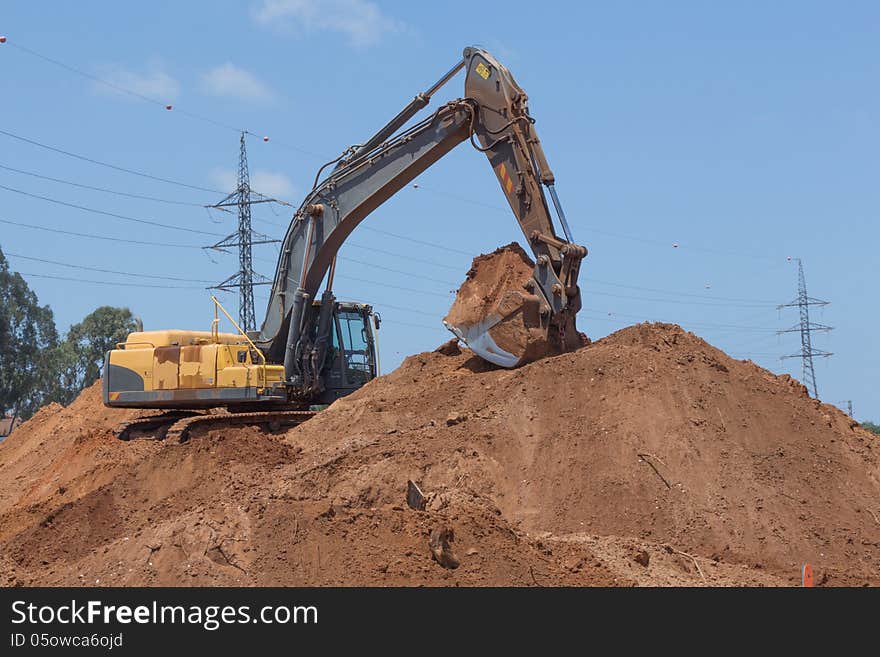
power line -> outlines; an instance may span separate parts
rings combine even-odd
[[[104,85],[115,90],[148,102],[161,105],[166,105],[166,103],[112,83],[96,76],[76,68],[68,64],[42,54],[10,40],[7,44],[12,47],[64,69],[82,76]]]
[[[35,51],[19,46],[19,48],[29,53],[73,72],[84,76],[122,92],[135,96],[152,103],[163,104],[159,100],[142,95],[125,88],[92,75],[66,64],[40,54]],[[471,253],[451,248],[447,246],[424,240],[420,240],[375,228],[369,227],[365,227],[365,229],[415,243],[429,246],[440,249],[465,255],[471,257]],[[404,274],[409,276],[437,282],[441,282],[445,285],[448,283],[427,277],[386,267],[372,263],[366,263],[362,261],[351,259],[352,261],[377,268]],[[507,209],[473,200],[458,195],[440,192],[435,190],[434,193],[441,194],[478,205],[504,212],[508,211]],[[607,234],[617,237],[650,243],[663,246],[669,246],[664,243],[659,242],[642,238],[595,230],[594,232]],[[634,286],[626,286],[618,284],[606,283],[605,284],[621,287],[629,287],[633,289],[642,289],[648,291],[653,291],[680,296],[686,296],[697,297],[700,295],[690,295],[686,293],[680,293],[662,290],[655,290],[651,288],[641,288]],[[652,301],[671,302],[670,301],[661,299],[653,299],[634,297],[629,297],[607,293],[595,292],[598,294],[606,296],[616,296],[619,298],[630,298],[638,300]],[[191,115],[203,119],[208,120],[216,124],[229,129],[237,130],[237,128],[223,124],[207,117],[202,117],[190,114]],[[167,182],[173,182],[177,185],[176,181],[172,181],[144,174],[149,177]],[[694,305],[722,305],[720,304],[714,304],[690,302]],[[119,167],[113,167],[132,173],[142,174],[140,172],[134,172],[130,170]],[[95,162],[106,166],[106,163],[94,161],[89,158],[81,158],[82,159]],[[715,249],[698,249],[713,252],[722,252]],[[177,227],[170,227],[166,225],[161,225],[164,227],[174,228],[180,230],[188,230]],[[137,219],[124,217],[116,215],[121,218],[137,221]],[[4,131],[0,131],[4,134],[19,138]],[[69,155],[72,155],[59,149],[53,149]],[[673,303],[687,303],[680,301],[671,301]],[[43,199],[53,201],[54,200],[36,196]],[[252,133],[245,131],[246,134],[253,135]],[[79,206],[71,206],[74,207],[80,207],[80,209],[86,209]],[[725,299],[722,297],[716,297],[719,299]],[[414,185],[415,189],[420,186]],[[196,187],[189,185],[185,185],[189,187]],[[15,192],[21,190],[11,190]],[[112,215],[111,213],[102,213]],[[432,191],[427,187],[428,191]],[[302,151],[303,149],[296,149]]]
[[[163,100],[151,97],[107,80],[61,61],[9,40],[8,45],[30,55],[75,74],[108,87],[116,91],[130,96],[151,104],[157,105],[168,111],[174,110],[174,112],[212,125],[220,128],[254,137],[260,137],[255,133],[232,125],[205,115],[182,109],[171,104],[169,99]],[[296,152],[323,160],[329,159],[324,156],[273,138],[271,143]],[[269,138],[263,134],[262,138],[263,142],[268,142]]]
[[[169,248],[179,248],[202,249],[198,246],[172,243],[134,240],[110,237],[105,235],[88,234],[0,219],[0,223],[52,233],[59,233],[83,238],[150,246],[157,246]],[[399,286],[358,278],[357,279],[348,277],[343,274],[340,279],[367,283],[383,287],[388,287],[418,294],[424,294],[448,298],[448,294]],[[687,324],[696,328],[715,328],[739,330],[776,332],[771,328],[730,324],[694,323]],[[611,315],[645,320],[645,316],[616,312]],[[632,297],[620,295],[608,295],[612,296],[622,296],[622,298],[653,301],[664,301],[659,299],[648,299],[640,297]],[[274,261],[264,258],[255,258],[261,261],[274,264]],[[611,321],[606,318],[589,318],[593,321]],[[405,275],[410,273],[397,270],[392,270]],[[687,304],[691,302],[676,302]],[[597,308],[594,312],[600,312]]]
[[[142,177],[156,181],[174,185],[199,191],[215,194],[222,194],[222,192],[212,189],[157,176],[140,171],[135,170],[105,162],[71,152],[46,144],[0,129],[0,134],[7,136],[14,139],[83,161],[133,175]]]
[[[76,74],[113,89],[149,103],[161,106],[170,111],[173,107],[165,101],[150,97],[99,77],[66,63],[38,52],[10,40],[9,45],[19,50]],[[425,187],[419,183],[413,183],[413,189],[422,189],[434,194],[444,196],[482,207],[506,213],[508,209],[455,194]],[[683,245],[676,242],[671,245],[676,248],[683,247],[693,250],[726,255],[743,256],[761,260],[776,261],[775,257],[744,252]],[[175,110],[180,113],[225,129],[240,132],[246,135],[257,137],[255,133],[225,123],[206,116],[179,109]],[[219,194],[220,192],[161,178],[96,161],[52,148],[54,150],[99,164],[161,181]],[[592,233],[665,247],[671,244],[640,237],[591,228]],[[367,227],[367,230],[372,230],[417,243],[471,256],[472,254],[447,247]],[[273,139],[272,143],[313,157],[325,159],[325,156]],[[1,130],[0,133],[17,138],[20,137]],[[270,139],[266,136],[262,136],[263,142]],[[21,138],[32,143],[36,142]]]
[[[732,343],[727,344],[727,348],[734,350],[751,349],[762,349],[774,347],[778,344],[780,339],[774,330],[772,333],[767,332],[765,335],[743,335],[738,331],[722,331],[721,335],[728,339],[733,340]]]
[[[669,303],[680,305],[740,307],[746,308],[757,307],[766,307],[761,303],[737,304],[691,301],[633,296],[590,290],[586,295],[606,296],[616,298],[654,302]],[[448,285],[454,285],[447,282],[414,274],[408,271],[397,269],[345,257],[340,260],[348,260],[364,265],[377,268],[411,277],[418,278]],[[711,327],[715,326],[727,328],[741,328],[749,330],[775,331],[777,329],[769,328],[745,327],[733,325],[704,325],[702,327]],[[433,293],[422,290],[414,290],[410,288],[397,288],[424,294],[433,294],[446,297],[446,294]],[[656,291],[675,295],[692,296],[686,293],[656,290]],[[266,258],[255,258],[261,261],[275,264]],[[653,291],[653,288],[636,288],[636,286],[623,286]],[[387,286],[389,284],[378,284]]]
[[[356,243],[348,240],[344,241],[344,247],[352,247],[376,253],[380,253],[398,258],[407,260],[423,264],[459,271],[460,267],[423,259],[423,258]],[[284,228],[284,226],[278,222],[260,217],[255,217],[254,220],[280,228]],[[448,250],[446,246],[435,243],[428,243],[438,249]],[[406,240],[410,240],[410,238],[392,233],[386,233],[392,236]],[[361,225],[358,227],[370,231],[370,227]],[[468,254],[471,258],[473,254]]]
[[[430,312],[417,309],[403,307],[388,303],[374,300],[372,304],[382,309],[387,308],[402,312],[437,318],[440,313],[434,312]]]
[[[751,257],[750,258],[777,262],[780,258],[744,252],[716,249],[709,247],[690,246],[676,242],[664,242],[637,236],[623,234],[591,227],[587,232],[666,248],[685,248],[690,250],[727,255]],[[420,183],[413,183],[412,188],[418,190],[423,190],[435,195],[448,197],[454,200],[489,209],[506,214],[510,212],[510,208],[480,201],[456,194],[425,186]]]
[[[391,322],[393,326],[394,325],[423,329],[433,330],[445,332],[448,331],[442,325],[438,326],[432,326],[424,325],[413,323],[397,321],[396,320]],[[450,333],[450,338],[452,337]]]
[[[757,307],[764,307],[764,304],[739,304],[721,303],[693,301],[675,300],[643,297],[626,295],[622,295],[606,292],[592,290],[587,294],[592,295],[606,296],[616,298],[655,302],[668,303],[680,305],[710,306],[715,307],[740,307],[744,308]]]
[[[597,284],[684,297],[730,302],[745,302],[740,304],[720,303],[693,303],[697,305],[728,306],[733,305],[740,307],[775,307],[776,304],[768,300],[751,299],[689,293],[670,290],[614,283],[593,278],[588,278],[586,285]],[[402,258],[425,264],[431,264],[457,271],[460,267],[427,261],[411,256],[354,243],[345,242],[344,247],[353,246],[361,249]],[[344,256],[339,259],[346,260],[367,266],[447,285],[456,286],[452,283],[402,270],[388,267]],[[654,299],[616,295],[608,292],[590,291],[598,295],[641,300],[656,300]],[[367,230],[372,230],[410,241],[416,241],[408,237],[366,226],[360,226]],[[466,252],[454,250],[439,244],[418,240],[418,243],[425,244],[441,249],[463,254]],[[277,223],[261,219],[261,221],[277,225]],[[675,301],[672,303],[687,303],[680,301]],[[655,299],[660,302],[664,299]]]
[[[0,219],[0,223],[35,230],[56,234],[61,234],[79,237],[83,238],[147,246],[157,246],[169,248],[179,248],[196,249],[201,250],[202,246],[162,242],[135,240],[122,238],[118,238],[102,235],[83,233],[13,221],[4,219]]]
[[[160,106],[169,111],[173,108],[168,99],[162,100],[150,97],[94,75],[48,56],[16,43],[10,41],[9,45],[21,51],[76,74],[108,87],[118,92],[129,95],[143,101]],[[220,127],[238,132],[239,129],[211,118],[183,110],[177,109],[177,112],[199,120],[206,121]]]
[[[218,194],[223,194],[220,191],[156,176],[143,172],[112,164],[81,155],[52,146],[0,129],[0,134],[55,152],[91,163],[138,176],[187,188]],[[398,239],[466,256],[473,257],[472,253],[437,243],[418,239],[369,226],[360,226],[364,230],[371,231]],[[280,226],[280,224],[264,219],[259,220],[274,225]],[[115,193],[110,190],[99,188],[92,188],[101,191]],[[443,267],[448,266],[437,263],[429,263]],[[18,172],[33,175],[41,176],[18,170]],[[57,182],[68,182],[63,180],[53,179]],[[151,197],[145,197],[151,200],[161,200]],[[67,183],[88,188],[88,186]],[[220,235],[215,233],[204,233],[212,235]],[[8,188],[12,191],[24,192]],[[373,249],[378,252],[382,252],[377,249]]]
[[[457,266],[440,263],[413,256],[364,245],[353,242],[347,240],[344,244],[345,247],[351,247],[391,256],[398,258],[416,262],[422,265],[429,265],[441,268],[452,270],[459,272],[461,268]]]
[[[421,240],[380,229],[374,227],[361,225],[360,228],[389,236],[414,243],[468,256],[472,258],[474,253],[452,248],[448,246],[432,242]]]
[[[102,192],[124,197],[158,202],[177,205],[196,207],[203,207],[204,204],[167,199],[151,196],[135,194],[106,188],[93,186],[39,174],[34,172],[19,169],[0,164],[0,169],[2,169],[48,181],[54,182],[89,190]]]
[[[677,249],[682,248],[691,250],[718,254],[749,257],[755,259],[777,262],[780,258],[764,255],[752,254],[745,252],[723,250],[706,247],[690,246],[676,242],[672,243],[592,228],[590,227],[589,232],[625,240],[643,243],[668,249],[670,247]],[[443,244],[414,238],[374,227],[361,225],[362,229],[418,244],[467,256],[473,258],[473,253],[453,248]],[[511,212],[510,209],[447,192],[425,187],[420,183],[413,183],[413,189],[423,189],[435,195],[444,196],[467,203],[507,214]],[[264,219],[260,220],[271,224],[275,223]],[[767,304],[773,304],[769,300]]]
[[[768,327],[763,327],[743,325],[696,322],[689,322],[685,320],[677,320],[695,328],[710,328],[733,329],[737,330],[776,333],[776,329]],[[607,314],[612,317],[622,317],[644,321],[650,321],[643,315],[637,315],[612,311]],[[601,312],[600,310],[584,308],[585,312]],[[590,319],[604,319],[602,318],[587,318]]]
[[[774,302],[763,300],[727,297],[694,293],[688,293],[668,290],[615,283],[589,277],[588,284],[593,284],[595,283],[615,287],[644,291],[654,292],[678,296],[739,302],[747,302],[755,304],[760,304],[774,307],[778,304]]]
[[[337,272],[336,277],[338,279],[352,282],[365,283],[382,287],[390,288],[413,293],[426,295],[437,296],[448,299],[451,292],[442,293],[438,292],[417,289],[408,287],[398,286],[392,284],[373,281],[359,277],[352,277]],[[275,264],[275,261],[271,261],[267,258],[254,257],[254,260]],[[397,273],[408,274],[408,272],[398,271]]]
[[[122,220],[159,227],[166,229],[213,236],[218,236],[221,234],[184,227],[143,219],[128,216],[71,203],[45,196],[35,194],[0,184],[0,188],[9,191],[29,197],[88,212]]]
[[[32,273],[18,271],[19,275],[40,278],[91,284],[107,285],[115,287],[132,287],[162,289],[185,289],[189,290],[196,289],[205,290],[200,286],[184,286],[162,285],[157,285],[115,282],[94,280]]]
[[[422,290],[369,280],[359,277],[353,278],[343,275],[337,273],[336,277],[345,280],[372,285],[379,287],[384,287],[419,294],[436,296],[448,299],[451,293],[441,293]]]
[[[114,270],[104,269],[46,259],[23,255],[6,251],[4,254],[10,257],[60,266],[76,269],[134,277],[139,278],[145,278],[183,282],[206,283],[211,283],[212,281],[207,280],[176,277],[137,273]]]
[[[343,262],[351,262],[370,267],[390,272],[402,274],[408,277],[441,284],[448,287],[450,286],[457,287],[456,285],[443,280],[433,278],[414,273],[410,271],[406,271],[388,267],[352,258],[346,256],[338,258]]]

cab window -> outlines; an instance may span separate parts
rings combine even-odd
[[[355,385],[364,384],[372,378],[372,364],[371,351],[364,319],[361,314],[353,312],[339,312],[338,317],[339,334],[334,330],[334,345],[341,360],[347,383]]]

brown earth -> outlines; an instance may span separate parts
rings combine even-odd
[[[457,292],[457,296],[445,320],[454,324],[476,324],[484,317],[487,310],[498,305],[509,290],[522,291],[524,285],[532,275],[535,264],[518,243],[514,242],[491,253],[478,256],[474,259],[463,283]]]
[[[510,370],[495,369],[454,344],[408,358],[399,368],[337,403],[302,426],[274,435],[252,428],[198,433],[187,443],[114,439],[114,426],[137,413],[103,408],[97,385],[68,407],[48,406],[0,445],[0,581],[6,584],[135,585],[798,585],[801,564],[812,563],[820,585],[880,585],[880,443],[837,409],[810,399],[800,383],[728,356],[675,325],[641,323],[575,351]],[[406,506],[407,481],[411,479],[428,495],[426,511]],[[439,539],[447,540],[454,559],[437,558]]]
[[[546,327],[542,327],[539,297],[526,290],[526,283],[532,279],[535,264],[518,243],[514,242],[491,253],[480,255],[474,259],[464,281],[457,291],[456,297],[444,321],[449,325],[460,328],[463,337],[468,337],[468,328],[485,325],[487,320],[493,322],[488,331],[495,344],[503,350],[519,358],[519,364],[537,360],[551,353],[553,349],[548,339]]]

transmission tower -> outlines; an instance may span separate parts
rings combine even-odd
[[[250,331],[256,329],[253,286],[271,284],[270,280],[254,271],[252,261],[252,245],[274,243],[279,241],[253,231],[251,224],[251,205],[259,203],[282,202],[264,196],[252,190],[250,184],[245,141],[246,133],[241,132],[237,184],[237,188],[218,203],[206,207],[230,211],[226,208],[236,207],[238,214],[238,227],[236,231],[215,244],[206,248],[225,252],[229,248],[238,247],[239,267],[238,271],[222,282],[211,288],[229,291],[239,290],[239,323],[243,331]]]
[[[800,323],[789,329],[778,331],[777,334],[799,332],[801,337],[801,349],[800,353],[783,356],[782,360],[790,358],[802,358],[802,381],[814,398],[819,399],[813,361],[813,357],[829,357],[833,353],[813,348],[810,335],[814,331],[830,331],[833,327],[811,322],[809,316],[809,306],[825,306],[830,302],[809,297],[807,291],[802,261],[797,258],[799,282],[797,299],[789,303],[779,305],[778,309],[789,307],[795,307],[799,309]]]

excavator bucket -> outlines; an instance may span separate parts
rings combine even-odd
[[[495,303],[488,308],[484,316],[468,321],[459,320],[456,324],[444,318],[444,325],[474,352],[485,360],[503,367],[510,368],[535,360],[545,354],[548,341],[548,328],[540,324],[540,299],[535,296],[509,290]]]
[[[564,318],[571,326],[560,327],[550,324],[547,314],[540,312],[545,303],[541,297],[530,291],[539,289],[533,277],[534,264],[518,244],[513,243],[490,254],[477,257],[458,291],[455,301],[444,319],[444,325],[480,357],[499,366],[511,368],[536,360],[544,356],[580,346],[581,339],[575,328],[573,318]]]

